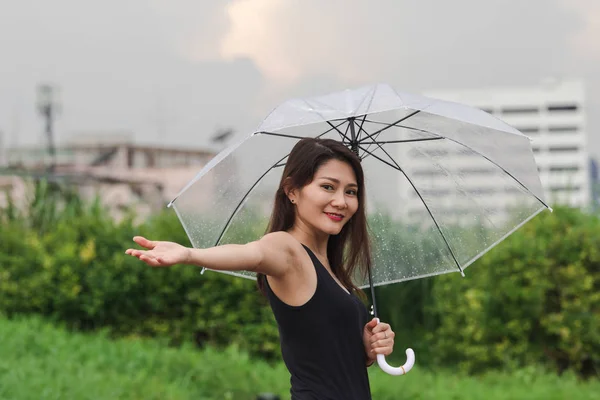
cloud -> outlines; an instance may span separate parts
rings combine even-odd
[[[23,0],[3,9],[0,15],[0,46],[3,50],[0,66],[0,130],[5,132],[5,143],[10,146],[44,142],[42,121],[35,110],[35,88],[41,81],[59,85],[62,110],[56,121],[56,132],[59,142],[75,134],[88,133],[131,132],[140,142],[157,142],[161,134],[169,134],[170,143],[203,145],[218,127],[241,129],[257,124],[255,110],[251,108],[263,84],[261,74],[249,59],[237,59],[228,61],[218,57],[211,61],[195,61],[183,57],[184,46],[190,38],[199,37],[206,43],[216,42],[228,25],[219,23],[218,14],[224,12],[222,1],[203,0],[202,4],[186,0],[160,1],[130,0],[126,2],[110,0],[92,4],[83,4],[75,0],[59,0],[49,3],[40,3],[33,7],[31,1]]]
[[[330,76],[341,85],[349,86],[384,80],[408,90],[453,86],[457,87],[490,84],[508,84],[531,83],[550,75],[563,75],[575,50],[569,38],[579,31],[582,16],[574,9],[565,7],[561,0],[498,1],[459,0],[451,2],[428,0],[417,2],[386,0],[370,2],[335,0],[324,2],[317,0],[233,0],[226,5],[227,31],[219,38],[219,56],[223,59],[248,58],[255,63],[270,85],[284,90],[316,77]]]
[[[253,124],[273,106],[290,97],[312,95],[373,82],[387,82],[402,90],[416,92],[433,89],[533,84],[548,76],[586,76],[592,88],[600,89],[600,59],[598,47],[600,6],[596,0],[455,0],[451,2],[435,0],[380,0],[373,2],[350,0],[134,0],[107,0],[90,4],[74,0],[39,2],[24,0],[3,8],[0,18],[0,46],[3,50],[0,66],[0,129],[8,130],[16,114],[22,132],[41,132],[42,126],[34,107],[35,84],[46,79],[61,85],[65,112],[59,119],[63,132],[88,128],[135,130],[143,138],[163,124],[183,140],[203,130],[212,131],[216,126]]]
[[[573,44],[580,57],[585,60],[593,59],[600,60],[600,43],[598,39],[600,36],[600,3],[596,0],[565,0],[565,6],[575,10],[579,15],[583,22],[580,28],[571,38]]]

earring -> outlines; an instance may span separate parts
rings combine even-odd
[[[292,199],[290,200],[292,204],[295,204],[295,201]]]

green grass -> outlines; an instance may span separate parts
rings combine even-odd
[[[257,392],[276,392],[284,399],[289,398],[289,376],[282,363],[272,366],[252,359],[233,348],[222,351],[210,349],[199,351],[189,346],[176,349],[166,347],[157,341],[134,339],[112,341],[102,334],[86,335],[69,333],[37,318],[10,320],[0,319],[0,400],[45,399],[174,399],[255,399]],[[454,374],[448,370],[432,372],[419,368],[418,364],[406,377],[392,377],[384,374],[376,367],[369,368],[374,400],[422,399],[600,399],[600,381],[578,382],[573,375],[558,377],[533,368],[516,371],[510,374],[494,373],[478,377],[468,377]]]

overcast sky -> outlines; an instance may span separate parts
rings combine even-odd
[[[598,109],[600,101],[600,3],[596,0],[331,0],[109,0],[90,2],[77,0],[0,0],[0,127],[5,145],[12,146],[44,142],[42,122],[35,109],[35,85],[47,82],[60,86],[61,111],[56,127],[59,142],[73,135],[131,132],[140,143],[164,142],[195,147],[204,145],[216,129],[231,127],[240,133],[252,130],[273,107],[289,97],[315,95],[376,82],[390,83],[400,91],[417,93],[437,89],[455,89],[510,85],[536,85],[545,77],[583,78],[587,85],[587,105],[592,153],[600,154]],[[169,133],[169,139],[158,139],[162,133]]]

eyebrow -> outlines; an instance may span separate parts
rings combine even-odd
[[[338,184],[341,182],[338,179],[330,177],[320,177],[317,179],[323,179],[332,181]],[[355,183],[351,183],[346,186],[349,186],[357,187],[359,186]]]

